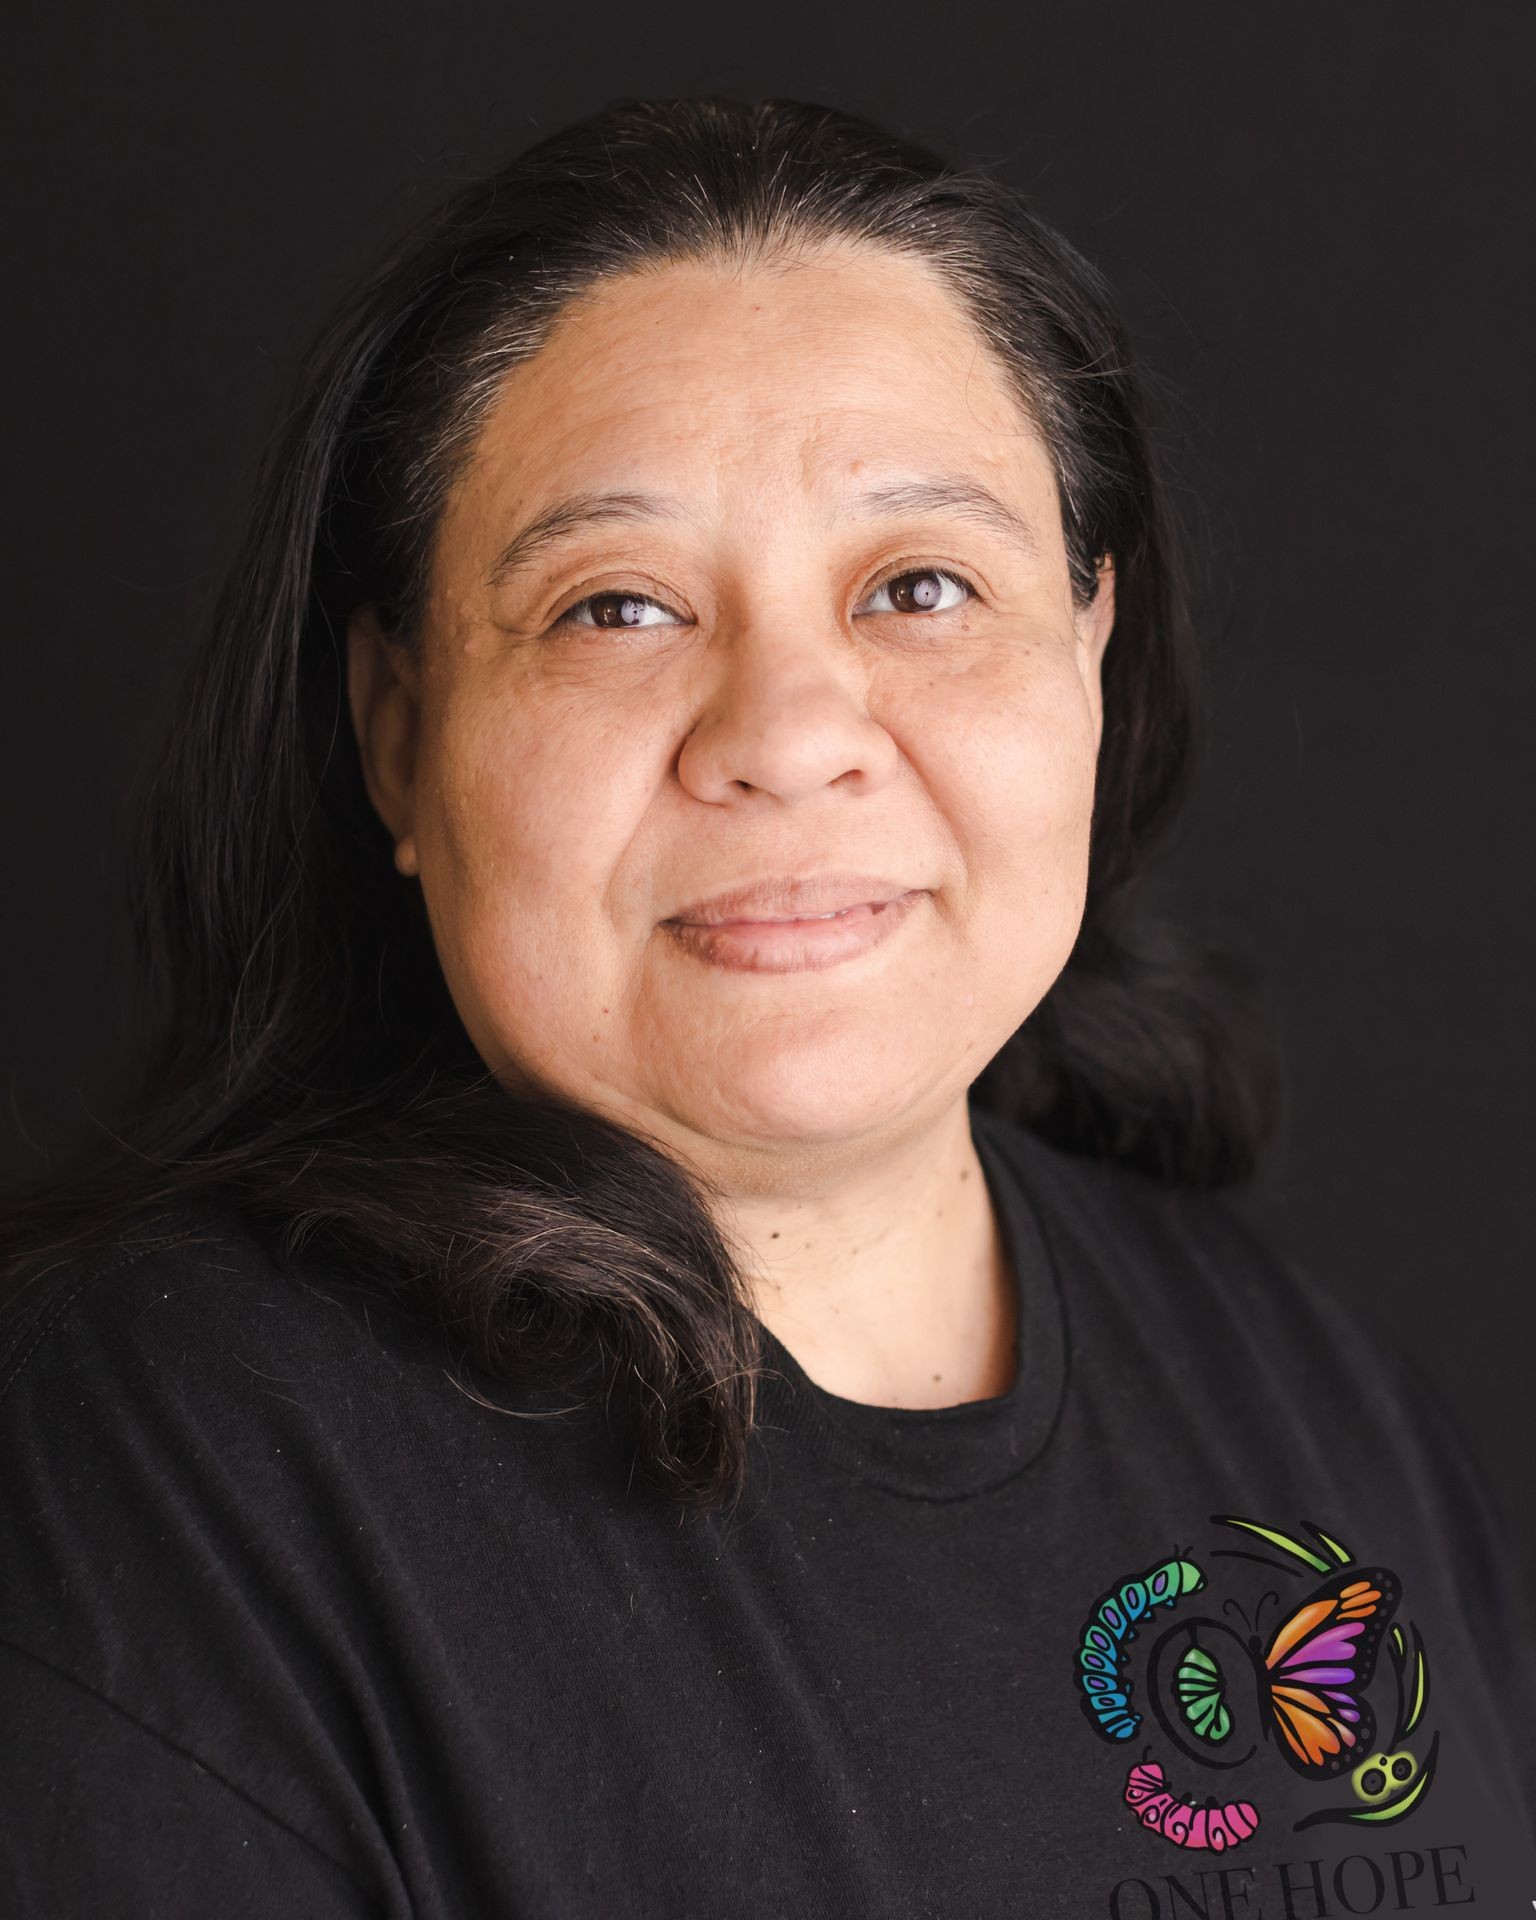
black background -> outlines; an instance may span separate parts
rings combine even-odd
[[[1401,1331],[1438,1379],[1495,1478],[1528,1569],[1536,1574],[1536,1432],[1531,1389],[1532,930],[1527,740],[1536,688],[1527,606],[1530,410],[1528,9],[1512,6],[875,5],[710,9],[314,4],[122,9],[37,9],[7,64],[16,84],[4,174],[12,455],[4,510],[14,559],[3,645],[8,937],[0,946],[10,1167],[59,1138],[106,1084],[120,952],[110,868],[121,807],[240,511],[242,490],[296,352],[356,268],[444,187],[619,93],[786,95],[837,103],[999,168],[1111,274],[1166,398],[1179,490],[1208,554],[1200,597],[1214,705],[1210,762],[1171,864],[1179,893],[1266,952],[1291,1070],[1291,1119],[1267,1173],[1243,1203],[1341,1293]]]

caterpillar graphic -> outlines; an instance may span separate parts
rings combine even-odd
[[[1131,1738],[1141,1723],[1141,1715],[1129,1705],[1133,1686],[1123,1669],[1122,1656],[1125,1643],[1135,1638],[1137,1626],[1159,1605],[1171,1610],[1181,1598],[1205,1588],[1205,1575],[1195,1563],[1176,1556],[1155,1566],[1139,1578],[1129,1579],[1102,1596],[1081,1632],[1075,1672],[1083,1694],[1082,1705],[1089,1722],[1105,1740],[1120,1741]]]
[[[1135,1810],[1143,1825],[1182,1848],[1225,1852],[1251,1836],[1260,1822],[1256,1808],[1246,1801],[1197,1806],[1189,1799],[1178,1799],[1166,1788],[1161,1765],[1145,1762],[1130,1769],[1125,1790],[1125,1801]]]

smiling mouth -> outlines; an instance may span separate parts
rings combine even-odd
[[[874,871],[824,870],[765,873],[745,883],[686,904],[669,916],[670,921],[695,926],[730,924],[771,924],[822,919],[855,909],[883,907],[916,889],[898,879]]]
[[[927,891],[914,888],[891,899],[789,918],[741,919],[704,923],[673,920],[661,923],[683,951],[713,967],[742,972],[779,973],[826,970],[886,944],[910,918]]]

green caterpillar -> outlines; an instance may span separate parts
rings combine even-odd
[[[1121,1669],[1122,1645],[1134,1636],[1136,1627],[1157,1605],[1172,1609],[1180,1599],[1205,1587],[1205,1575],[1193,1562],[1175,1557],[1157,1565],[1139,1579],[1130,1579],[1103,1595],[1083,1629],[1074,1672],[1083,1693],[1083,1711],[1101,1737],[1118,1742],[1133,1737],[1142,1717],[1128,1705],[1133,1686]]]

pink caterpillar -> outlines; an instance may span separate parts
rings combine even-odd
[[[1125,1801],[1136,1810],[1143,1825],[1182,1848],[1223,1852],[1251,1836],[1259,1823],[1258,1811],[1247,1801],[1197,1807],[1190,1801],[1177,1799],[1166,1789],[1162,1769],[1157,1763],[1141,1763],[1130,1770],[1125,1790]]]

